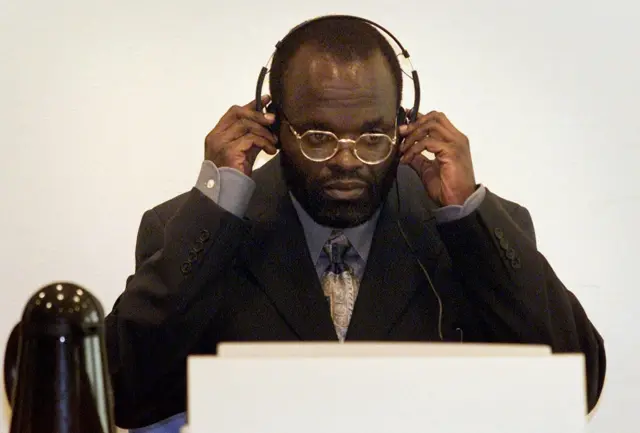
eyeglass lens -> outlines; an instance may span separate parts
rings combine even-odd
[[[301,143],[302,151],[308,159],[321,161],[330,158],[335,154],[339,145],[338,138],[332,133],[321,131],[307,131],[301,138]],[[366,162],[375,163],[385,159],[390,154],[392,147],[392,141],[390,137],[384,134],[371,133],[373,134],[363,134],[355,141],[355,153],[357,157]]]

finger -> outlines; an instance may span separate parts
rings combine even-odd
[[[400,126],[399,128],[399,132],[401,136],[405,136],[413,132],[414,130],[422,125],[423,121],[421,121],[422,116],[419,112],[418,114],[415,121]]]
[[[418,129],[423,125],[428,122],[434,120],[435,116],[437,112],[433,111],[424,115],[419,112],[415,121],[406,125],[402,125],[399,129],[400,135],[404,136],[408,135],[412,133],[417,129]]]
[[[401,163],[408,163],[412,160],[415,155],[419,154],[427,148],[425,143],[426,139],[422,140],[416,141],[406,148],[405,149],[400,160]]]
[[[454,142],[456,137],[442,125],[435,120],[431,120],[422,125],[406,137],[401,146],[401,151],[404,151],[410,144],[428,137],[432,137],[439,140]]]
[[[229,109],[222,117],[215,128],[216,130],[223,131],[232,126],[238,119],[245,118],[266,126],[271,125],[276,117],[271,113],[263,113],[255,110],[255,105],[252,106],[250,102],[248,105],[242,106],[235,105],[229,108]]]
[[[423,123],[435,120],[453,133],[459,132],[458,130],[452,123],[444,113],[433,110],[427,114],[423,115],[419,113],[415,122],[408,125],[408,129],[407,134],[420,127]]]
[[[274,155],[277,151],[273,143],[261,136],[249,133],[242,136],[232,141],[228,145],[228,150],[246,153],[255,147],[258,151],[263,150],[270,155]]]
[[[253,170],[254,165],[261,150],[260,148],[254,146],[249,150],[245,153],[245,157],[243,163],[243,168],[245,173],[250,172]]]
[[[460,137],[461,133],[452,123],[444,113],[436,111],[432,111],[429,115],[429,120],[434,120],[444,128],[448,132],[450,136],[455,137]],[[459,140],[451,138],[451,141],[456,142]]]
[[[251,107],[246,107],[234,106],[230,111],[230,115],[232,118],[239,119],[245,118],[253,121],[262,125],[268,126],[273,123],[274,117],[272,113],[264,113],[256,111]]]
[[[265,127],[251,120],[245,118],[241,118],[225,131],[220,134],[220,140],[223,142],[230,142],[241,137],[242,136],[248,134],[252,134],[260,136],[268,140],[274,144],[277,142],[277,137],[269,130]]]
[[[440,124],[442,124],[444,127],[452,132],[458,132],[458,130],[452,123],[444,113],[440,112],[435,112],[434,116]]]
[[[406,163],[411,162],[416,155],[420,154],[425,150],[437,156],[447,149],[448,143],[429,137],[415,142],[409,147],[406,150],[401,158],[401,163]]]
[[[261,103],[262,107],[265,107],[271,100],[271,99],[270,95],[266,94],[261,96]],[[243,106],[243,108],[249,108],[255,110],[256,103],[255,99]]]

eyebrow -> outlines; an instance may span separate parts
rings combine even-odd
[[[330,124],[326,122],[318,121],[307,121],[298,123],[298,127],[304,130],[318,130],[333,131],[336,129]],[[393,126],[390,124],[385,124],[385,119],[381,116],[374,119],[367,120],[361,124],[360,128],[360,132],[363,133],[368,132],[376,128],[387,127],[391,128]]]
[[[385,125],[385,121],[383,117],[382,116],[378,117],[378,118],[364,122],[361,127],[362,132],[366,132],[372,129],[379,128],[386,126],[390,126],[389,125]]]

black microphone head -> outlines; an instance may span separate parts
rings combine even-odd
[[[87,290],[73,283],[64,282],[51,284],[37,291],[29,300],[24,308],[21,322],[22,326],[22,332],[29,335],[34,334],[49,335],[61,337],[75,335],[97,335],[102,327],[104,319],[104,311],[99,301]]]
[[[115,433],[111,386],[108,373],[104,334],[104,315],[102,305],[88,290],[73,283],[60,282],[45,286],[34,293],[25,305],[20,323],[15,327],[6,350],[5,359],[5,377],[9,402],[12,406],[11,433],[78,433],[82,432]]]

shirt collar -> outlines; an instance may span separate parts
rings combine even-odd
[[[329,238],[333,228],[321,225],[314,221],[290,192],[293,205],[300,219],[313,263],[317,264],[324,245]],[[364,223],[358,226],[342,230],[345,235],[361,259],[366,261],[368,257],[376,224],[381,210],[379,208],[370,219]]]

